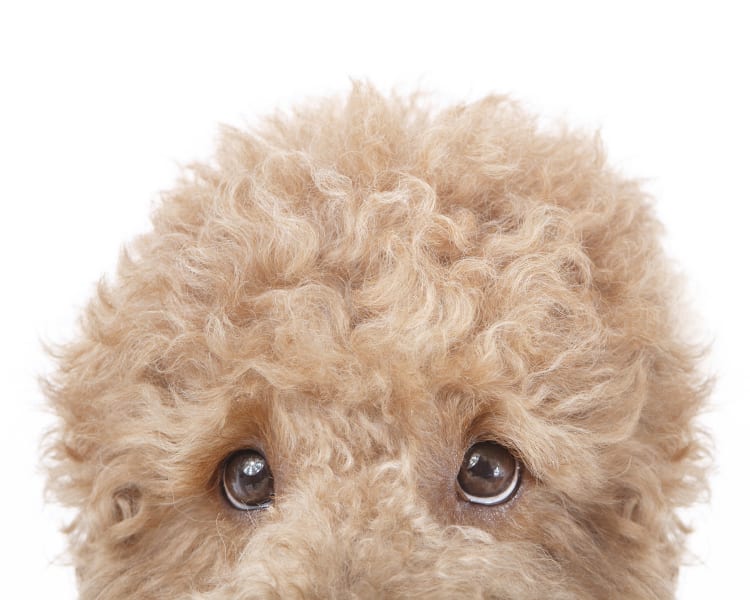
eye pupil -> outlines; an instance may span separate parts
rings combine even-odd
[[[264,508],[270,505],[273,497],[273,476],[264,456],[255,450],[241,450],[229,456],[225,461],[222,474],[222,483],[225,496],[234,507],[240,510],[251,510]]]
[[[489,505],[493,505],[508,501],[517,491],[520,480],[520,463],[505,447],[497,443],[488,441],[475,444],[465,454],[457,479],[459,493],[466,499],[473,503]]]

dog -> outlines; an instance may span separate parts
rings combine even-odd
[[[225,127],[215,160],[192,166],[154,212],[152,229],[124,251],[115,280],[101,283],[82,317],[79,336],[56,350],[57,369],[44,386],[58,420],[45,449],[50,488],[57,501],[77,511],[66,530],[82,600],[191,598],[205,600],[324,598],[672,599],[688,529],[676,512],[696,501],[705,486],[707,443],[697,420],[711,387],[699,369],[701,352],[683,335],[675,275],[664,255],[651,201],[639,185],[608,168],[598,137],[561,127],[544,129],[514,100],[498,96],[438,110],[422,96],[385,96],[366,83],[357,83],[346,97],[311,101],[292,112],[273,115],[248,132]]]

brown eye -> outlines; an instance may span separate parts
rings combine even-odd
[[[229,456],[225,461],[222,473],[222,483],[225,496],[234,507],[240,510],[254,510],[268,507],[271,503],[273,498],[273,476],[264,456],[255,450],[248,449],[238,451]]]
[[[497,443],[489,441],[475,443],[466,453],[457,477],[458,490],[463,497],[470,502],[486,505],[496,505],[507,501],[513,497],[519,486],[521,477],[521,464],[505,447]]]

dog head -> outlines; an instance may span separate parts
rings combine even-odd
[[[226,129],[215,162],[195,167],[154,212],[153,231],[139,238],[123,256],[115,281],[100,286],[82,321],[80,337],[59,350],[59,369],[46,388],[59,420],[48,449],[51,488],[61,502],[79,511],[68,532],[83,599],[192,597],[213,600],[257,598],[670,598],[686,532],[674,510],[693,501],[703,482],[703,447],[693,422],[706,394],[693,349],[684,342],[674,313],[673,280],[659,246],[659,228],[641,189],[608,169],[597,141],[570,131],[545,132],[511,101],[495,97],[435,113],[416,99],[385,98],[366,86],[357,86],[347,100],[326,100],[265,122],[251,133]]]

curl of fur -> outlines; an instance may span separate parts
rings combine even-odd
[[[709,389],[696,368],[699,353],[681,338],[672,277],[659,245],[659,226],[640,187],[609,170],[597,140],[567,130],[544,132],[514,102],[498,96],[436,112],[419,98],[387,98],[359,83],[348,98],[325,100],[265,121],[253,133],[226,129],[214,164],[195,166],[153,215],[153,228],[123,255],[115,282],[101,285],[84,315],[80,337],[58,350],[59,369],[45,388],[60,421],[46,448],[51,490],[59,501],[79,511],[68,529],[82,599],[187,598],[218,600],[261,598],[671,598],[687,529],[675,511],[693,502],[704,485],[705,446],[695,420]],[[468,504],[456,495],[455,474],[471,441],[490,438],[506,444],[524,463],[523,485],[514,501],[496,508]],[[275,473],[276,503],[266,510],[239,514],[222,499],[217,468],[232,450],[261,448]]]

